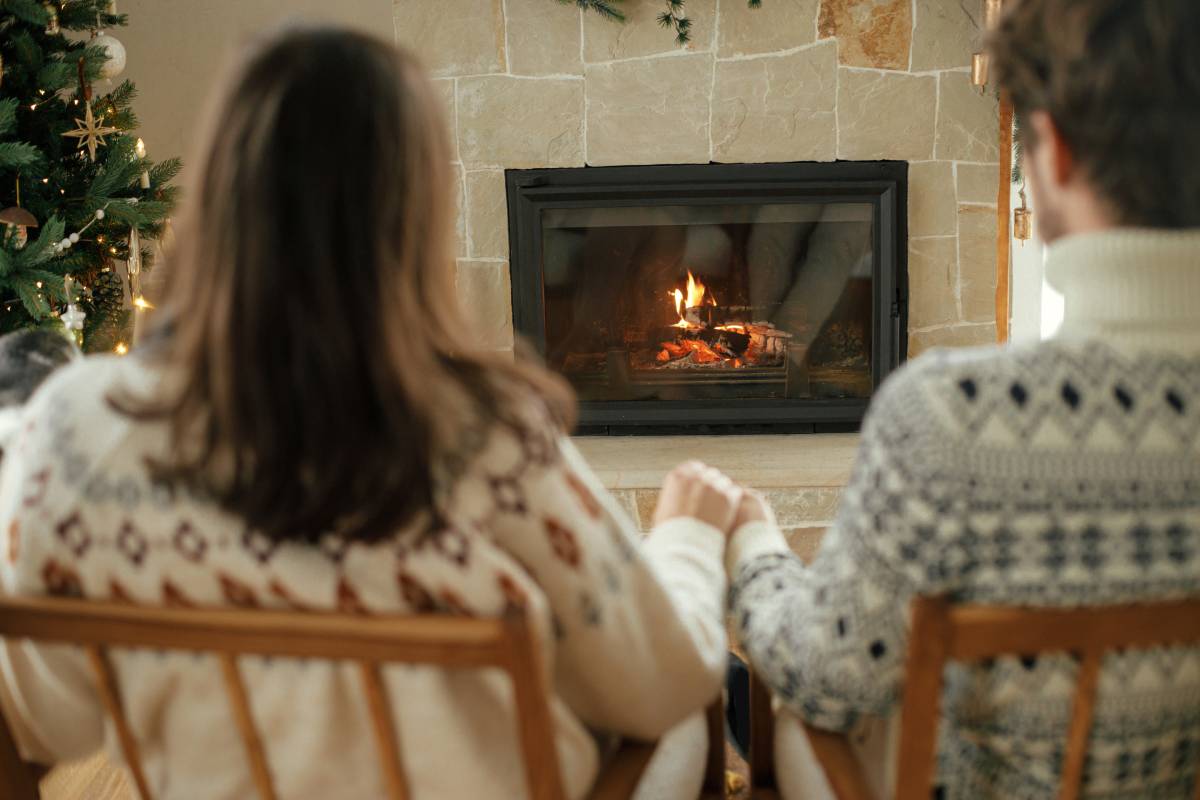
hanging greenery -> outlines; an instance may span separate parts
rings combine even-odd
[[[674,31],[676,43],[681,46],[686,45],[691,40],[691,19],[685,14],[685,0],[664,0],[666,8],[656,17],[660,26]],[[627,18],[619,6],[626,0],[556,0],[560,3],[576,5],[585,11],[592,11],[605,18],[623,24]],[[763,0],[747,0],[748,8],[760,8]]]

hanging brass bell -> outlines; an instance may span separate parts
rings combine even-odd
[[[984,53],[976,53],[972,56],[971,79],[971,83],[982,90],[986,87],[989,77],[989,56]]]

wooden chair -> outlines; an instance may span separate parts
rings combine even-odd
[[[409,795],[397,732],[380,669],[387,663],[419,663],[451,668],[501,667],[513,681],[520,746],[531,800],[566,800],[555,747],[549,702],[549,685],[532,631],[521,614],[493,620],[440,616],[363,617],[338,614],[227,610],[170,609],[53,598],[0,598],[0,637],[75,644],[84,648],[96,678],[100,697],[114,723],[125,760],[142,800],[152,799],[107,651],[115,647],[209,652],[219,656],[226,691],[260,800],[274,800],[277,795],[236,660],[239,654],[356,661],[370,715],[381,772],[390,800],[405,800]],[[590,796],[594,800],[617,800],[631,796],[654,750],[655,744],[626,741],[597,781]],[[0,795],[8,800],[38,800],[37,781],[30,766],[21,761],[6,723],[0,718]],[[720,700],[708,712],[709,749],[704,797],[724,797],[724,731]]]
[[[942,598],[918,598],[914,601],[902,705],[895,800],[928,800],[932,795],[943,672],[947,662],[973,662],[1013,654],[1071,653],[1080,661],[1058,798],[1072,800],[1079,796],[1102,659],[1107,652],[1119,649],[1144,649],[1162,645],[1200,644],[1200,600],[1063,610],[955,605]],[[805,726],[807,738],[838,800],[875,800],[847,736]],[[770,694],[752,675],[751,692],[752,735],[750,759],[753,797],[774,797],[773,722]],[[1200,776],[1194,794],[1200,800]]]

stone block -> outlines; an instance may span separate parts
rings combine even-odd
[[[839,158],[854,160],[891,159],[913,161],[932,160],[934,151],[934,122],[937,97],[937,78],[933,76],[913,76],[899,73],[840,68],[839,74],[838,109],[839,143]]]
[[[412,50],[435,77],[501,72],[505,69],[503,0],[393,0],[393,13],[396,42]]]
[[[583,166],[583,80],[567,78],[535,78],[495,75],[459,79],[457,103],[460,153],[466,168],[493,167],[525,168]]]
[[[471,171],[466,174],[468,253],[471,258],[509,258],[507,209],[504,171],[500,170]]]
[[[712,80],[713,58],[707,54],[688,55],[608,63],[587,68],[587,162],[592,165],[684,163],[704,163],[709,161],[709,94]]]
[[[836,154],[837,43],[828,41],[786,56],[770,56],[717,62],[712,115],[713,159],[726,162],[752,162],[807,160],[832,160]]]
[[[928,238],[912,238],[909,242],[908,272],[909,276],[909,324],[913,329],[958,322],[958,296],[957,239],[953,236]]]
[[[961,68],[970,66],[972,54],[981,46],[982,0],[916,0],[911,63],[911,71],[922,71]]]
[[[743,0],[726,0],[720,4],[717,43],[717,53],[721,57],[762,54],[795,48],[817,41],[817,19],[819,0],[772,0],[753,10]]]
[[[556,5],[544,0],[505,0],[507,25],[507,52],[509,71],[514,74],[533,75],[582,75],[582,61],[580,51],[580,10],[574,6]]]
[[[456,284],[459,300],[473,326],[478,341],[488,349],[500,350],[513,348],[513,337],[510,284],[508,263],[504,261],[491,261],[459,259],[457,263]]]
[[[975,325],[959,325],[940,328],[929,331],[911,333],[909,339],[909,358],[914,358],[931,349],[941,347],[954,348],[982,346],[996,344],[996,329],[994,324],[977,324]]]
[[[455,253],[457,257],[463,257],[467,255],[466,212],[465,186],[464,173],[461,163],[452,163],[451,168],[451,179],[453,183],[453,193],[455,205]]]
[[[939,159],[982,162],[999,162],[999,117],[998,100],[990,90],[982,93],[971,84],[969,74],[960,72],[945,72],[940,74],[935,157]]]
[[[999,186],[999,164],[958,164],[956,168],[957,176],[957,194],[959,202],[996,204]]]
[[[444,120],[450,144],[451,160],[456,161],[460,159],[457,138],[457,117],[454,79],[435,79],[433,83],[442,102]]]
[[[995,209],[984,206],[959,206],[959,283],[961,295],[962,318],[966,322],[995,322],[996,260],[997,222]]]
[[[956,235],[957,229],[954,166],[951,162],[917,162],[909,165],[908,206],[909,214],[908,225],[909,237]]]
[[[585,62],[592,63],[641,57],[676,52],[682,48],[676,43],[673,31],[662,28],[656,19],[663,8],[663,3],[637,0],[620,5],[626,17],[626,23],[613,22],[594,13],[585,13],[583,20],[583,55]],[[688,0],[686,4],[687,15],[692,22],[691,41],[681,49],[692,52],[708,52],[712,49],[717,13],[717,0]],[[533,0],[544,3],[549,0]]]
[[[912,0],[822,0],[818,23],[818,33],[821,38],[837,38],[839,45],[839,58],[842,65],[898,70],[908,70],[912,30]]]
[[[841,489],[829,487],[797,487],[764,490],[763,494],[774,511],[779,526],[785,529],[817,523],[827,523],[835,518],[841,498]]]

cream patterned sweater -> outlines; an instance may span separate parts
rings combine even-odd
[[[595,731],[655,738],[716,697],[725,669],[723,533],[694,520],[672,520],[642,541],[623,509],[604,491],[569,442],[549,429],[527,436],[505,428],[465,432],[440,496],[447,524],[439,529],[419,522],[376,545],[349,545],[331,538],[318,547],[272,544],[208,502],[151,481],[143,461],[167,447],[161,425],[132,422],[114,412],[104,399],[115,386],[150,387],[159,377],[136,359],[92,358],[57,375],[32,399],[14,445],[6,451],[0,483],[0,577],[7,593],[67,595],[148,604],[343,611],[367,614],[437,611],[496,616],[516,602],[533,610],[554,680],[553,716],[569,796],[584,795],[598,769]],[[312,661],[248,658],[240,662],[282,799],[370,798],[384,795],[360,687],[352,667]],[[494,672],[392,667],[385,671],[415,798],[519,798],[524,791],[508,681]],[[254,792],[213,658],[117,651],[115,660],[125,704],[157,798],[248,798]],[[81,756],[106,745],[115,756],[119,751],[81,654],[68,648],[7,643],[0,652],[0,699],[27,756],[44,764]]]
[[[1050,248],[1046,274],[1067,297],[1066,319],[1058,339],[1032,347],[933,353],[914,362],[889,380],[872,405],[853,477],[838,515],[810,568],[791,555],[778,532],[762,526],[742,529],[732,539],[728,555],[738,633],[751,659],[778,695],[797,715],[821,727],[845,730],[865,715],[887,715],[895,709],[902,680],[911,597],[944,594],[964,601],[1041,606],[1076,606],[1200,594],[1200,232],[1173,233],[1125,230],[1070,238]],[[1071,702],[1074,662],[1063,657],[1011,658],[976,667],[954,666],[947,670],[938,769],[939,796],[950,798],[1046,798],[1055,796]],[[1200,756],[1200,655],[1177,648],[1111,655],[1104,663],[1084,791],[1091,798],[1190,798]]]

